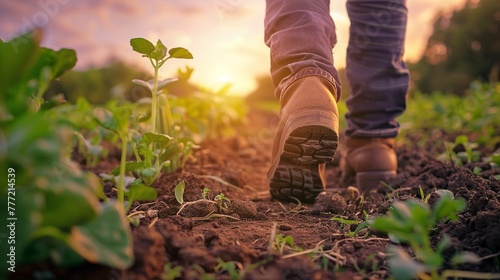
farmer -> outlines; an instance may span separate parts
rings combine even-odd
[[[311,201],[325,189],[325,163],[332,161],[337,148],[339,133],[337,102],[340,98],[341,90],[339,76],[333,64],[332,50],[337,41],[334,23],[329,14],[329,0],[267,0],[265,23],[265,42],[270,47],[271,65],[271,75],[276,88],[275,93],[281,104],[280,120],[276,133],[273,147],[271,167],[268,174],[271,195],[275,198],[286,200],[295,197],[303,201]],[[346,115],[347,122],[345,148],[342,152],[341,168],[344,175],[356,175],[356,186],[364,191],[376,187],[380,182],[396,175],[397,159],[394,149],[394,139],[399,131],[399,123],[394,119],[405,110],[405,101],[409,80],[409,73],[402,59],[407,17],[406,0],[347,0],[347,10],[351,21],[346,72],[351,89],[351,94],[346,102],[349,111]]]

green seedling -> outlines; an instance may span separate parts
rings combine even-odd
[[[206,187],[202,190],[202,198],[204,199],[208,199],[208,195],[211,191],[212,190]]]
[[[285,247],[294,248],[296,248],[301,249],[295,246],[294,240],[292,236],[287,235],[287,236],[282,235],[284,234],[276,234],[274,240],[273,244],[273,248],[277,249],[280,254],[283,255]]]
[[[446,190],[435,191],[440,197],[432,209],[426,204],[419,200],[409,200],[402,202],[398,201],[394,202],[388,215],[375,218],[371,223],[371,227],[378,231],[388,233],[390,239],[396,243],[408,243],[416,256],[416,260],[413,259],[400,247],[391,246],[389,250],[390,257],[389,264],[391,270],[397,279],[410,279],[419,278],[446,279],[438,272],[444,266],[444,260],[443,251],[451,245],[450,237],[443,236],[439,242],[436,249],[431,248],[430,233],[436,226],[438,222],[455,221],[458,219],[457,214],[465,209],[466,205],[463,199],[456,199],[450,191]],[[456,256],[456,262],[459,263],[477,261],[479,257],[472,257],[472,253],[464,253]],[[463,254],[467,254],[468,258],[462,258]]]
[[[176,185],[175,190],[175,195],[176,199],[180,205],[184,203],[184,199],[183,197],[185,189],[185,183],[186,182],[182,181]]]
[[[345,228],[349,229],[350,225],[353,225],[360,224],[360,221],[356,220],[345,219],[341,217],[331,217],[333,218],[329,219],[337,222],[344,226]],[[350,232],[346,235],[349,236],[354,236],[355,234],[355,232]]]
[[[180,59],[193,59],[192,55],[187,49],[179,47],[168,50],[166,46],[159,39],[155,46],[149,41],[143,38],[132,38],[130,43],[134,51],[140,53],[145,57],[149,59],[154,69],[154,79],[147,82],[142,80],[135,79],[133,82],[150,90],[152,98],[151,103],[151,116],[150,133],[155,134],[158,132],[163,135],[167,135],[174,138],[173,144],[170,151],[172,155],[169,164],[162,167],[171,172],[181,166],[183,167],[192,153],[193,143],[188,141],[177,144],[177,139],[178,133],[174,124],[174,120],[172,114],[172,110],[167,96],[160,94],[165,86],[177,80],[176,78],[169,78],[158,82],[158,74],[159,70],[167,60],[175,58]],[[156,150],[154,146],[149,149]]]
[[[450,159],[454,161],[457,165],[461,166],[467,163],[478,162],[480,159],[480,152],[476,150],[479,144],[475,143],[471,143],[466,135],[460,135],[455,138],[454,144],[448,144],[448,148],[451,149],[449,152],[450,154]],[[452,150],[459,146],[462,146],[465,151],[459,152],[455,152]]]
[[[420,185],[419,187],[419,191],[420,197],[423,202],[427,204],[431,196],[431,193],[428,193],[426,196],[423,189]]]
[[[127,106],[115,108],[112,112],[102,108],[96,108],[94,111],[94,116],[97,122],[103,127],[112,131],[119,136],[122,146],[120,165],[111,172],[111,175],[118,175],[119,177],[117,184],[118,194],[117,196],[118,202],[124,206],[125,198],[127,194],[128,202],[124,209],[129,210],[134,200],[151,200],[156,199],[157,195],[156,190],[146,185],[142,184],[142,179],[131,182],[130,186],[126,191],[125,186],[126,172],[134,170],[140,172],[139,174],[147,180],[156,179],[156,170],[144,168],[144,166],[136,163],[126,162],[128,142],[130,137],[128,128],[129,126],[129,119],[131,112]],[[154,135],[144,135],[148,139],[156,139]]]
[[[159,70],[167,60],[174,58],[189,59],[193,58],[192,54],[187,49],[179,47],[168,50],[166,46],[159,39],[155,46],[149,41],[143,38],[134,38],[129,41],[133,49],[133,50],[141,54],[145,57],[149,59],[154,69],[154,73],[153,80],[148,82],[140,80],[134,80],[134,83],[143,86],[151,91],[152,96],[151,111],[151,128],[150,132],[155,133],[157,124],[156,120],[157,110],[157,100],[160,90],[168,84],[176,80],[177,79],[169,78],[158,82],[158,74]],[[173,121],[172,114],[168,105],[168,99],[165,98],[166,106],[161,106],[166,112],[168,130],[167,135],[173,135]]]
[[[98,135],[89,140],[85,139],[81,133],[75,131],[74,134],[78,140],[79,146],[79,150],[86,160],[87,166],[93,167],[97,166],[100,159],[107,156],[108,152],[105,148],[100,145],[101,140]]]
[[[167,263],[164,267],[164,271],[161,276],[161,279],[164,280],[176,280],[174,279],[179,278],[183,275],[182,274],[183,267],[178,265],[174,267],[173,268],[171,263]]]
[[[211,273],[207,273],[200,265],[196,264],[192,264],[190,267],[194,270],[192,275],[188,269],[187,274],[188,274],[186,278],[191,279],[210,280],[214,280],[216,279],[215,275]]]
[[[223,209],[227,208],[227,203],[231,203],[230,199],[227,197],[222,193],[220,193],[214,197],[214,200],[217,204],[217,206],[219,210],[219,212],[222,212]]]
[[[226,262],[221,259],[222,258],[217,258],[218,264],[215,268],[215,272],[222,273],[227,272],[229,275],[231,280],[236,280],[243,279],[243,278],[245,271],[243,265],[239,262],[232,261]]]

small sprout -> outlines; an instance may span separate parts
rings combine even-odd
[[[182,273],[183,267],[178,265],[174,267],[172,267],[172,263],[167,263],[164,268],[164,272],[162,273],[161,278],[163,280],[173,280],[178,278],[182,276]]]
[[[176,199],[179,204],[183,204],[184,203],[184,199],[183,197],[185,189],[185,183],[186,182],[182,181],[176,185],[175,190],[175,195]]]
[[[202,195],[203,199],[208,199],[208,195],[211,191],[209,188],[205,187],[202,191]]]

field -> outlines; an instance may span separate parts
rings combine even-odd
[[[58,52],[38,47],[36,36],[23,38],[30,42],[20,46],[24,56],[13,56],[4,63],[12,66],[12,76],[2,76],[0,85],[8,89],[0,100],[2,178],[16,178],[8,189],[2,189],[2,207],[8,208],[11,189],[15,189],[15,199],[16,237],[15,273],[7,262],[8,279],[389,279],[500,279],[500,88],[498,84],[474,83],[463,98],[436,93],[430,95],[412,94],[408,110],[400,119],[403,130],[397,140],[398,176],[365,193],[360,193],[353,184],[353,178],[343,178],[338,165],[342,145],[333,163],[328,166],[328,192],[319,196],[313,204],[274,201],[270,197],[266,180],[273,134],[278,118],[275,106],[247,105],[242,99],[228,95],[228,88],[212,91],[204,89],[188,97],[177,97],[162,93],[162,88],[174,80],[158,80],[158,70],[169,58],[190,58],[190,52],[181,48],[167,50],[160,41],[155,45],[138,38],[131,41],[133,49],[151,60],[155,73],[152,82],[134,80],[135,84],[149,90],[152,96],[134,103],[118,98],[103,105],[92,105],[82,98],[74,104],[62,103],[59,96],[46,101],[41,98],[49,82],[74,66],[74,53],[68,50]],[[9,52],[8,43],[0,43],[0,51]]]

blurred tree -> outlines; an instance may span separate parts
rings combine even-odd
[[[439,91],[463,95],[465,91],[473,80],[498,81],[500,64],[500,0],[467,0],[462,9],[449,13],[440,13],[434,23],[433,32],[429,39],[425,50],[420,60],[416,63],[410,66],[415,84],[418,90],[427,93]]]

